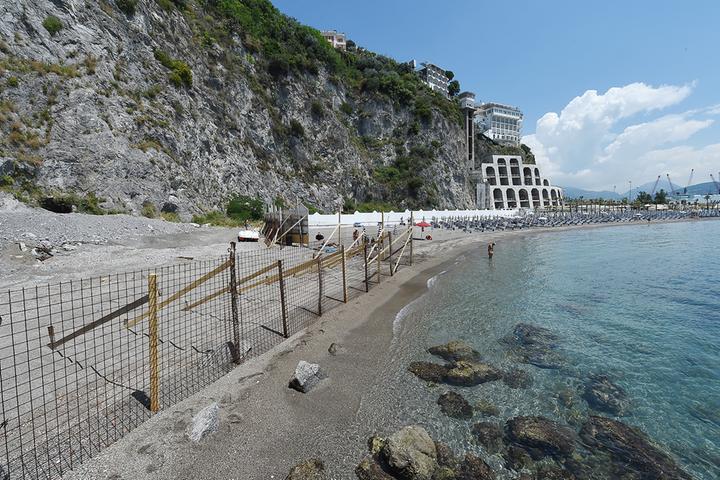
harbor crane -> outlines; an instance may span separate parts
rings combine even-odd
[[[671,195],[675,195],[676,194],[676,190],[674,186],[671,181],[669,173],[667,174],[666,174],[671,190]]]
[[[691,185],[694,174],[694,168],[692,168],[690,174],[689,179],[686,186],[683,190],[683,195],[687,195],[687,190]]]
[[[711,172],[710,176],[714,184],[718,194],[720,195],[720,183],[717,182],[719,181],[716,181],[712,173]]]
[[[661,177],[659,174],[655,182],[651,193],[651,197],[654,197],[657,187]]]

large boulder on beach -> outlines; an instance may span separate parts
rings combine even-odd
[[[473,409],[469,402],[460,394],[453,392],[448,392],[441,394],[436,403],[440,406],[442,412],[449,417],[466,420],[472,418],[473,414]]]
[[[301,360],[296,367],[294,374],[289,383],[289,387],[303,393],[307,393],[319,383],[322,378],[322,376],[319,365],[311,363]]]
[[[196,442],[200,442],[203,438],[217,431],[219,427],[219,420],[218,416],[220,408],[217,402],[213,402],[194,415],[190,424],[187,428],[186,434],[191,441]]]
[[[642,431],[615,420],[598,416],[590,416],[583,426],[580,432],[580,437],[589,448],[607,452],[619,468],[625,469],[627,473],[636,474],[635,478],[644,480],[659,479],[667,480],[674,479],[690,479],[691,477],[678,466],[671,456],[652,443]]]
[[[442,365],[430,362],[419,361],[417,362],[413,362],[409,365],[408,370],[419,378],[426,381],[434,383],[441,383],[444,379],[444,377],[448,370],[447,366]]]
[[[483,446],[485,450],[491,453],[498,453],[504,448],[503,439],[503,430],[499,425],[488,422],[478,422],[473,425],[472,432],[479,444]]]
[[[629,401],[625,392],[621,387],[612,382],[607,375],[591,375],[585,387],[583,397],[588,403],[590,407],[598,411],[609,413],[613,415],[621,416],[625,414],[629,407]]]
[[[438,466],[437,459],[437,451],[434,442],[425,429],[419,426],[407,426],[389,436],[383,446],[381,454],[391,474],[402,480],[430,480]]]
[[[489,364],[485,363],[466,361],[458,361],[450,364],[444,376],[444,382],[453,385],[469,387],[477,385],[502,378],[503,372]]]
[[[298,464],[292,468],[285,480],[323,480],[327,479],[324,463],[318,459],[310,459]]]
[[[575,447],[575,432],[569,428],[543,417],[535,416],[518,416],[507,421],[505,431],[507,437],[509,441],[526,449],[535,460],[547,456],[566,456],[572,453]]]
[[[428,352],[433,355],[437,356],[451,362],[461,360],[476,361],[480,361],[480,354],[464,341],[459,340],[455,340],[442,345],[434,346],[429,348]]]

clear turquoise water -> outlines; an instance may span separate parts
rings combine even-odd
[[[493,260],[486,258],[484,245],[458,259],[447,271],[430,280],[430,291],[398,314],[391,356],[397,368],[385,374],[405,401],[393,410],[394,423],[424,423],[434,434],[458,449],[474,450],[499,468],[502,459],[485,455],[469,434],[470,423],[444,418],[434,402],[446,386],[430,388],[399,368],[414,360],[433,360],[424,349],[456,338],[468,341],[490,362],[505,368],[519,366],[532,374],[535,383],[527,390],[512,390],[498,381],[459,391],[472,403],[481,399],[492,401],[502,410],[498,422],[516,415],[540,414],[566,422],[572,413],[556,397],[562,389],[581,389],[590,373],[605,373],[626,390],[631,402],[629,413],[618,419],[640,428],[675,457],[682,466],[697,479],[720,479],[720,242],[720,220],[688,223],[639,225],[534,234],[498,242]],[[554,371],[518,364],[499,341],[520,321],[546,327],[561,336],[561,347],[568,360],[566,367]],[[574,410],[586,416],[588,406],[578,394]]]

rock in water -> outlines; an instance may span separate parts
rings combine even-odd
[[[355,473],[358,480],[394,480],[394,477],[385,472],[379,464],[374,460],[372,456],[366,456],[356,468]]]
[[[558,337],[548,329],[524,323],[521,323],[516,325],[513,331],[512,337],[517,344],[528,346],[532,345],[549,346],[555,346],[558,339]]]
[[[479,422],[472,426],[472,431],[479,443],[490,453],[499,453],[503,448],[503,431],[501,427],[495,424],[486,422]]]
[[[575,433],[569,428],[560,425],[544,417],[520,416],[508,420],[506,424],[506,435],[511,442],[523,446],[535,459],[547,456],[566,456],[574,451]]]
[[[455,454],[451,448],[445,444],[436,441],[435,443],[437,455],[437,461],[439,466],[449,468],[450,470],[454,470],[458,468],[459,461]]]
[[[438,466],[436,448],[434,442],[425,429],[419,426],[407,426],[391,435],[387,440],[382,450],[382,456],[386,462],[391,474],[401,479],[408,480],[430,480]]]
[[[513,369],[509,371],[504,373],[503,377],[503,381],[508,387],[517,389],[521,388],[524,389],[529,387],[533,384],[532,378],[529,373],[523,370],[519,369]]]
[[[611,381],[607,375],[592,375],[585,387],[583,398],[587,401],[590,406],[596,410],[620,416],[624,414],[630,406],[625,391]]]
[[[491,365],[484,363],[479,363],[467,361],[458,361],[451,364],[444,376],[444,381],[449,384],[460,386],[473,386],[502,378],[502,372]]]
[[[565,361],[565,357],[557,351],[557,336],[548,329],[527,324],[522,323],[515,326],[513,333],[502,339],[503,342],[509,345],[516,354],[521,358],[523,363],[534,365],[540,368],[556,369],[561,368]]]
[[[618,421],[603,417],[591,416],[583,426],[580,432],[581,439],[591,448],[595,448],[609,453],[612,459],[622,468],[626,468],[626,473],[637,473],[642,480],[658,479],[667,480],[675,479],[690,480],[690,476],[680,468],[670,456],[652,443],[642,431]]]
[[[446,366],[441,365],[430,362],[421,362],[413,362],[408,366],[408,371],[412,373],[423,380],[435,383],[439,383],[443,381],[444,377],[448,370]]]
[[[448,361],[457,361],[461,360],[476,361],[480,361],[480,354],[469,345],[462,341],[456,340],[443,345],[434,346],[429,348],[428,352],[433,355],[440,357]]]
[[[216,401],[199,411],[192,419],[192,423],[188,427],[187,434],[190,439],[195,442],[198,442],[208,435],[217,431],[219,426],[218,414],[219,412],[219,406],[217,402]]]
[[[305,361],[301,360],[296,367],[295,372],[289,383],[289,387],[303,393],[306,393],[316,386],[322,378],[319,364],[312,364]]]
[[[532,459],[525,449],[512,445],[511,445],[504,456],[506,463],[506,468],[517,471],[529,468],[533,463]]]
[[[468,453],[467,453],[462,462],[459,470],[455,478],[457,480],[495,480],[496,476],[491,467],[480,458]]]
[[[450,417],[460,419],[470,419],[473,415],[473,411],[472,407],[462,395],[454,392],[445,392],[438,398],[437,403],[440,407],[443,413]]]
[[[325,480],[327,477],[325,473],[325,465],[320,459],[310,459],[298,464],[292,468],[285,480]]]
[[[474,406],[474,410],[484,416],[489,417],[494,416],[498,416],[500,412],[498,408],[494,405],[486,400],[479,400]]]

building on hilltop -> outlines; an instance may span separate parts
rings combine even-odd
[[[448,91],[448,84],[450,80],[447,76],[444,69],[430,63],[422,63],[423,68],[419,72],[421,79],[429,86],[431,90],[436,91],[447,97],[449,96]]]
[[[513,209],[517,208],[536,209],[559,207],[564,206],[564,197],[562,189],[556,186],[552,186],[548,178],[541,175],[540,169],[537,165],[524,163],[522,155],[492,155],[490,159],[479,164],[475,176],[479,180],[476,184],[476,202],[480,208],[499,209]]]
[[[507,105],[492,102],[490,103],[483,103],[477,106],[475,114],[475,122],[479,131],[483,133],[489,138],[502,144],[520,146],[523,115],[519,108]]]
[[[346,50],[346,37],[345,33],[341,33],[334,30],[329,30],[327,31],[321,31],[322,35],[335,49]]]
[[[475,148],[474,141],[475,137],[474,128],[475,102],[475,94],[472,92],[466,91],[459,94],[457,98],[464,117],[465,126],[466,142],[467,160],[472,170],[474,162],[475,157],[474,152]]]
[[[478,209],[514,209],[518,208],[537,209],[560,207],[564,205],[564,197],[562,189],[551,185],[549,179],[541,175],[540,169],[531,158],[527,159],[521,154],[488,155],[476,158],[475,151],[476,147],[475,126],[485,135],[494,141],[508,145],[519,146],[522,114],[517,108],[489,102],[476,107],[474,92],[462,92],[457,99],[465,120],[466,154],[466,161],[468,165],[470,182],[475,186],[475,204]],[[507,132],[506,124],[498,117],[513,119],[514,134]],[[505,135],[506,138],[494,138],[492,134]],[[490,121],[490,128],[486,129],[484,121]],[[502,127],[492,125],[496,120]]]

